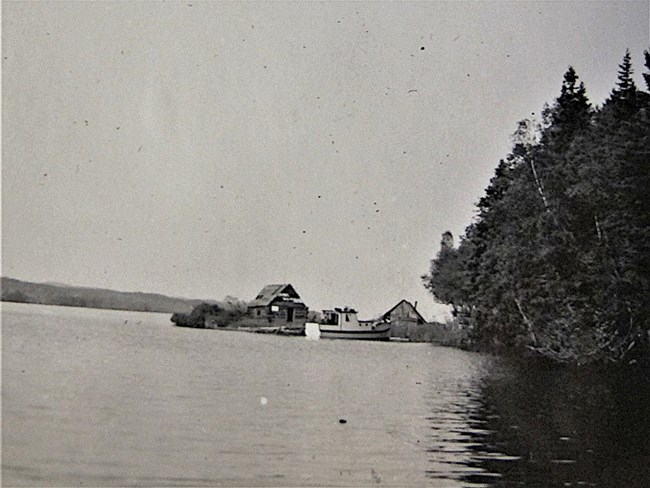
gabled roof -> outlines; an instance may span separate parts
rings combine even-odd
[[[291,284],[272,284],[264,287],[253,301],[248,306],[265,306],[269,305],[277,298],[289,299],[292,301],[299,301],[300,297]]]
[[[423,324],[427,322],[412,304],[404,299],[403,299],[383,315],[385,317],[389,316],[391,313],[403,303],[405,303],[411,310],[417,314],[417,317],[422,320]]]

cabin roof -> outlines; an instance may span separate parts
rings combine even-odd
[[[411,303],[404,299],[403,299],[399,302],[382,316],[386,317],[389,316],[396,309],[403,303],[404,303],[414,311],[418,318],[422,320],[423,324],[427,322],[417,310]]]
[[[300,302],[300,297],[291,284],[271,284],[265,286],[256,297],[248,306],[269,306],[275,299],[280,298],[284,299],[288,301]]]

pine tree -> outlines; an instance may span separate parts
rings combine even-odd
[[[619,68],[617,82],[615,87],[612,91],[609,98],[605,103],[604,110],[614,108],[614,115],[620,118],[625,119],[638,108],[637,99],[637,89],[632,77],[633,71],[630,52],[627,49]]]
[[[550,110],[550,126],[543,135],[542,142],[567,143],[575,134],[578,131],[585,128],[589,121],[591,116],[591,107],[587,97],[585,87],[582,82],[578,83],[579,77],[572,66],[570,66],[564,76],[560,95],[557,99],[555,104]]]
[[[628,48],[626,51],[622,62],[619,66],[617,86],[612,91],[610,98],[611,100],[632,102],[635,98],[636,92],[636,87],[632,76],[633,72],[630,53]]]
[[[562,204],[565,190],[568,184],[576,178],[575,169],[564,156],[569,147],[589,128],[593,112],[586,94],[586,89],[573,68],[569,67],[564,76],[560,95],[544,115],[547,122],[542,132],[539,146],[531,154],[540,185],[545,187],[547,192],[546,199],[555,207]]]

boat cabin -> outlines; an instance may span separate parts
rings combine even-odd
[[[326,325],[342,325],[345,323],[359,323],[356,316],[357,312],[353,309],[345,307],[344,309],[336,308],[333,310],[323,310],[323,312],[321,324]]]
[[[357,312],[353,309],[346,307],[342,309],[336,308],[333,310],[323,310],[322,320],[319,325],[320,337],[324,338],[343,339],[389,340],[390,336],[390,326],[382,321],[359,321],[357,318]]]

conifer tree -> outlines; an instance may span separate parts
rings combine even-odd
[[[591,116],[591,109],[584,84],[581,82],[578,83],[579,77],[572,66],[570,66],[564,76],[560,95],[557,99],[555,104],[550,110],[550,127],[545,130],[542,139],[542,143],[559,143],[564,146],[575,135],[576,131],[584,128],[588,123]]]
[[[632,79],[633,72],[630,53],[628,48],[625,53],[622,62],[619,66],[617,86],[612,91],[610,98],[611,101],[618,102],[623,102],[629,105],[633,105],[636,98],[636,92],[637,90],[633,78]]]
[[[564,76],[560,95],[552,106],[548,108],[545,117],[547,124],[542,131],[539,146],[530,154],[533,158],[534,168],[531,164],[531,170],[535,170],[540,186],[546,187],[547,194],[546,198],[554,209],[564,204],[563,199],[567,185],[576,178],[575,168],[564,156],[569,148],[589,127],[593,112],[583,83],[579,82],[579,78],[573,67],[569,67]]]

